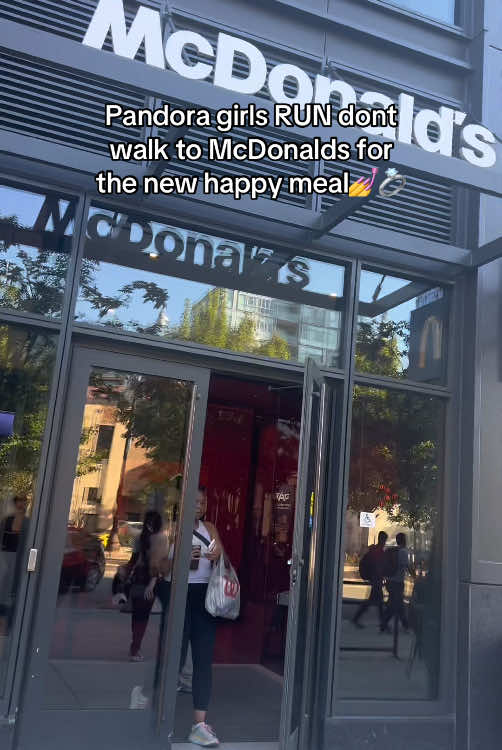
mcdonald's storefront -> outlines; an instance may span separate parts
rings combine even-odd
[[[204,742],[228,750],[465,750],[498,749],[502,595],[501,518],[502,380],[502,169],[498,31],[502,18],[497,0],[395,0],[235,1],[82,0],[0,2],[0,67],[4,104],[0,120],[0,746],[9,750],[184,748]],[[401,108],[400,127],[371,137],[396,142],[389,165],[380,167],[370,194],[355,198],[281,192],[237,199],[224,195],[100,195],[95,174],[199,176],[208,168],[206,139],[217,131],[193,122],[182,129],[185,141],[204,146],[199,162],[113,162],[107,142],[168,141],[180,133],[160,123],[147,129],[104,124],[105,104],[117,103],[124,109],[270,107],[287,100]],[[205,588],[215,569],[197,532],[223,549],[238,578],[227,578],[227,596],[241,598],[236,619],[210,617],[205,607]],[[211,163],[216,175],[334,177],[338,166],[329,160],[281,161]],[[308,144],[319,133],[315,127],[257,128],[243,124],[237,137]],[[349,162],[354,177],[371,178],[372,164]],[[152,550],[162,537],[169,550],[155,569]],[[140,559],[154,583],[133,578]]]

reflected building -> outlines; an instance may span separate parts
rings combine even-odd
[[[340,356],[342,315],[341,311],[322,308],[237,290],[218,289],[223,294],[230,328],[235,331],[246,317],[251,318],[254,324],[255,335],[257,343],[261,344],[271,340],[275,335],[286,343],[290,353],[290,359],[302,362],[309,356],[330,366],[338,366]],[[209,296],[214,289],[193,305],[192,312],[194,314],[208,306]]]

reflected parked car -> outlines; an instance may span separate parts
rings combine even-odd
[[[61,573],[59,589],[60,593],[64,593],[70,589],[76,587],[83,591],[93,591],[101,580],[105,571],[105,558],[103,545],[99,538],[80,528],[68,526],[66,543]]]
[[[140,535],[143,528],[143,521],[130,521],[124,520],[119,522],[119,536],[129,536],[134,539]]]

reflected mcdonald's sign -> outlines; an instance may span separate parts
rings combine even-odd
[[[439,294],[430,296],[422,300],[422,304],[411,312],[410,321],[409,363],[408,378],[424,382],[439,383],[444,380],[446,363],[446,348],[448,309],[448,300],[438,289]]]
[[[420,369],[425,369],[427,364],[427,355],[430,343],[432,349],[431,354],[433,360],[441,360],[442,354],[442,322],[435,315],[431,315],[426,320],[421,333],[420,340],[418,365]]]

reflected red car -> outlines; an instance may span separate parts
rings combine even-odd
[[[96,537],[84,530],[76,527],[68,526],[67,537],[61,573],[59,589],[60,593],[66,592],[71,588],[77,588],[81,591],[91,591],[95,589],[103,577],[105,570],[105,557],[102,542]]]

